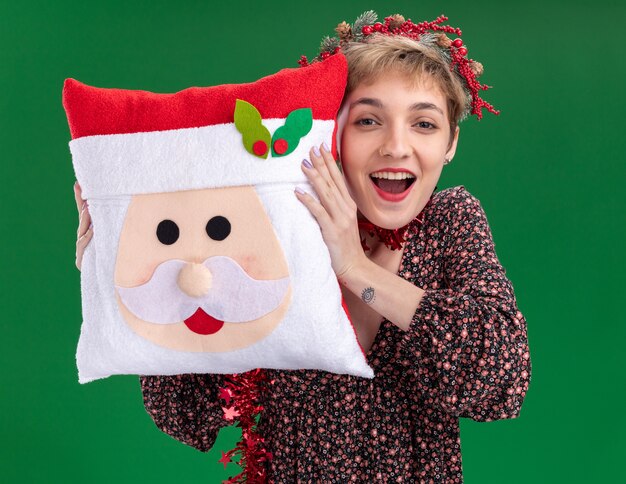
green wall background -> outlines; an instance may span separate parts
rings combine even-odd
[[[444,11],[454,26],[461,26],[471,55],[486,65],[483,81],[494,86],[485,97],[502,110],[502,116],[464,122],[456,159],[444,172],[439,188],[463,184],[481,200],[491,223],[499,256],[515,287],[519,305],[528,322],[533,374],[530,389],[519,419],[487,423],[462,420],[462,448],[466,483],[606,483],[625,479],[618,463],[626,453],[624,350],[626,335],[623,313],[619,311],[624,291],[624,137],[621,126],[625,107],[624,1],[518,1],[404,1],[230,2],[189,1],[9,2],[0,2],[0,175],[2,237],[0,439],[0,481],[5,482],[172,482],[219,482],[238,470],[231,464],[225,473],[216,459],[234,444],[237,432],[224,429],[210,454],[202,454],[159,432],[143,409],[137,376],[119,376],[79,386],[74,358],[80,327],[79,273],[74,266],[76,212],[72,189],[74,179],[68,147],[69,132],[60,97],[64,78],[72,76],[91,85],[172,92],[191,86],[250,81],[296,63],[301,54],[313,55],[322,36],[343,19],[350,21],[370,7],[384,16],[398,11],[416,20],[433,19]]]

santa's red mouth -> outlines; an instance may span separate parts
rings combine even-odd
[[[219,331],[224,326],[224,321],[214,318],[205,312],[199,307],[196,312],[191,316],[184,320],[185,325],[192,331],[198,334],[207,335],[213,334]]]

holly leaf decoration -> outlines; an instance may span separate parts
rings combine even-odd
[[[289,154],[295,150],[299,143],[300,139],[309,133],[312,127],[312,110],[309,108],[302,108],[290,112],[285,120],[285,124],[276,130],[272,138],[272,156],[284,156]]]
[[[271,136],[269,131],[262,123],[262,118],[258,110],[251,104],[243,100],[237,99],[234,114],[234,122],[237,129],[242,135],[243,143],[246,151],[258,157],[266,159],[269,154],[269,149],[271,141]]]

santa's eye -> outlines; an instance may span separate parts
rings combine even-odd
[[[231,231],[231,225],[227,218],[220,216],[215,216],[208,221],[206,227],[206,231],[209,237],[214,240],[219,241],[223,240],[228,237]]]
[[[171,220],[164,220],[159,223],[157,228],[156,233],[158,240],[165,245],[171,245],[175,243],[178,239],[180,234],[179,228],[176,223]]]

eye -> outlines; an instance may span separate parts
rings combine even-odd
[[[179,228],[176,223],[171,220],[162,220],[158,225],[156,232],[157,237],[160,242],[165,245],[171,245],[175,243],[179,238],[180,232]]]
[[[435,125],[430,122],[426,121],[420,121],[413,125],[421,129],[435,129],[436,127]]]
[[[361,126],[373,126],[379,124],[374,119],[370,118],[365,118],[357,121],[356,124],[360,125]]]
[[[217,241],[221,241],[228,237],[231,231],[231,225],[227,218],[220,216],[215,216],[208,221],[206,227],[206,232],[210,238]]]

